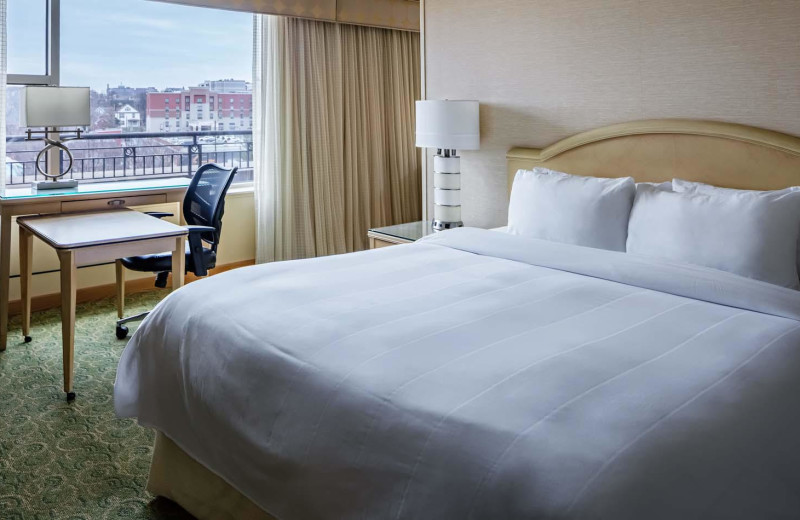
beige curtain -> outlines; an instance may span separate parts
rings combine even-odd
[[[257,260],[261,262],[334,254],[363,249],[367,244],[367,228],[420,219],[421,209],[420,155],[414,144],[414,100],[419,98],[419,35],[415,33],[261,15],[256,19],[256,36],[254,101],[255,183],[257,219]]]

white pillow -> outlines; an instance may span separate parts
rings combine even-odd
[[[742,193],[769,194],[775,194],[796,191],[800,191],[800,187],[791,187],[780,190],[771,191],[743,190],[719,187],[713,185],[685,180],[676,178],[671,181],[672,190],[678,192],[693,192],[714,195],[720,195]]]
[[[635,192],[635,185],[632,178],[611,179],[577,176],[545,169],[538,168],[534,170],[519,170],[515,177],[510,198],[508,228],[509,233],[558,242],[618,251],[625,251],[628,220]]]
[[[660,183],[650,182],[644,182],[636,183],[637,190],[641,186],[649,186],[664,191],[673,191],[673,185],[672,181],[665,181]]]
[[[722,195],[746,192],[750,193],[773,194],[783,193],[787,192],[800,190],[800,187],[790,187],[783,190],[771,191],[739,190],[719,187],[707,184],[679,179],[673,179],[671,184],[674,191],[681,192],[690,192],[707,194],[712,195]],[[796,264],[799,275],[800,273],[800,236],[798,236],[796,255]]]
[[[799,285],[796,264],[797,237],[800,232],[800,192],[787,190],[779,192],[742,192],[735,189],[725,193],[671,192],[643,186],[637,192],[629,223],[627,246],[628,252],[710,267],[778,285],[795,288]]]

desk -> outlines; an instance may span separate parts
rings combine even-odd
[[[30,324],[30,291],[33,242],[33,236],[37,237],[56,250],[60,261],[62,330],[64,387],[68,400],[74,399],[73,383],[74,333],[75,319],[77,267],[115,260],[127,256],[153,254],[172,250],[173,291],[183,285],[185,268],[185,240],[188,233],[186,228],[128,209],[83,213],[62,215],[21,217],[17,219],[20,230],[20,255],[23,316],[22,320],[23,334],[28,336]]]
[[[166,203],[181,203],[186,190],[191,179],[187,177],[142,179],[79,184],[77,188],[61,190],[36,191],[28,187],[19,187],[9,186],[0,192],[0,353],[7,347],[12,217],[26,215],[63,213],[124,208],[129,206]],[[175,213],[181,215],[181,210]]]

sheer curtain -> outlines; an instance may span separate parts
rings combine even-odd
[[[420,219],[421,209],[420,157],[414,145],[414,100],[419,98],[419,35],[415,33],[263,15],[255,16],[254,85],[254,147],[257,226],[257,260],[261,262],[342,253],[365,248],[367,228]]]

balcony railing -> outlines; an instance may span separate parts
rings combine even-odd
[[[110,181],[139,177],[192,175],[202,164],[215,163],[228,168],[235,166],[240,167],[234,182],[246,182],[252,180],[253,157],[252,134],[249,130],[159,133],[84,134],[81,139],[67,143],[74,156],[74,166],[68,177],[82,181]],[[24,136],[7,136],[6,184],[19,185],[45,179],[36,169],[35,158],[44,145],[41,141],[26,141]],[[66,155],[62,153],[61,162],[67,161]]]

